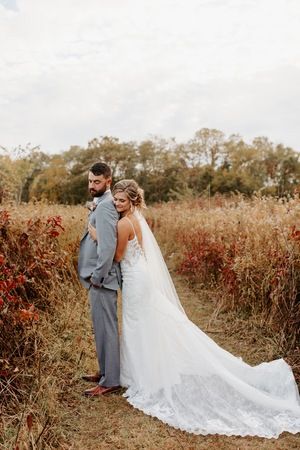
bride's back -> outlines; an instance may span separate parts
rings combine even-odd
[[[142,232],[141,227],[137,218],[133,215],[132,215],[129,217],[125,216],[124,219],[127,219],[128,223],[131,227],[131,229],[128,240],[133,240],[135,236],[136,236],[141,246],[142,244]]]

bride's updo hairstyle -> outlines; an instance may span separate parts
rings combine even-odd
[[[114,195],[119,192],[125,192],[130,201],[133,206],[139,209],[143,208],[147,208],[144,199],[144,193],[143,189],[141,189],[135,180],[131,179],[125,179],[120,181],[115,184],[112,190],[112,194]]]

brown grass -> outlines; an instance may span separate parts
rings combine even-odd
[[[29,289],[21,290],[20,296],[34,305],[39,317],[38,321],[14,324],[18,305],[13,306],[15,315],[1,315],[7,332],[1,348],[1,362],[6,364],[8,375],[0,378],[1,402],[0,443],[7,449],[15,448],[17,444],[23,448],[59,448],[61,437],[59,424],[64,414],[64,410],[58,407],[62,390],[68,385],[81,355],[76,353],[79,348],[83,332],[80,319],[82,313],[84,294],[78,282],[76,270],[76,254],[82,227],[81,223],[85,215],[84,208],[71,208],[45,205],[26,205],[19,207],[9,207],[11,222],[4,242],[2,239],[0,252],[8,258],[10,248],[14,249],[17,254],[14,258],[15,270],[24,271],[24,262],[27,256],[19,245],[21,233],[27,229],[27,222],[30,218],[36,225],[35,233],[29,236],[30,252],[34,244],[40,255],[39,276],[32,277],[28,283]],[[44,264],[42,249],[49,243],[41,233],[43,229],[38,220],[58,215],[63,215],[65,232],[55,245],[57,254],[60,258],[60,264],[52,268]],[[49,275],[40,271],[46,267]],[[8,355],[7,348],[12,350]],[[37,239],[34,243],[34,235]],[[74,319],[77,323],[74,327]]]
[[[252,321],[259,322],[276,341],[277,355],[287,357],[292,365],[300,382],[299,360],[300,330],[300,199],[278,200],[272,198],[255,198],[248,200],[238,197],[226,201],[221,198],[215,199],[214,203],[200,199],[192,202],[162,205],[149,211],[150,222],[159,241],[172,267],[183,273],[190,282],[206,286],[210,284],[218,297],[217,310],[238,311]]]
[[[51,307],[39,310],[39,321],[27,329],[25,335],[33,351],[24,361],[19,360],[18,370],[8,379],[0,379],[1,399],[0,446],[4,449],[66,449],[86,450],[93,449],[216,449],[288,449],[299,448],[299,436],[284,434],[277,440],[214,436],[196,436],[175,430],[132,408],[119,393],[100,399],[85,399],[81,393],[87,386],[80,378],[81,374],[97,369],[86,292],[79,285],[76,272],[76,258],[80,236],[84,227],[86,212],[84,208],[38,204],[10,208],[16,233],[26,218],[62,215],[65,231],[58,239],[59,245],[58,250],[65,258],[65,271],[61,271],[59,280],[54,277],[40,293]],[[254,283],[251,268],[263,270],[270,276],[269,261],[265,256],[265,249],[273,246],[284,245],[288,231],[292,225],[299,223],[299,202],[287,204],[269,200],[256,199],[251,202],[236,199],[228,202],[221,198],[214,204],[205,201],[176,205],[165,205],[149,209],[147,214],[165,254],[181,299],[190,318],[222,346],[236,355],[242,356],[247,362],[254,364],[283,355],[282,332],[272,328],[259,308],[237,307],[237,300],[220,293],[219,279],[214,279],[213,287],[201,283],[176,274],[184,253],[182,246],[182,237],[188,237],[192,231],[202,229],[217,239],[223,235],[223,242],[233,242],[241,231],[246,236],[245,253],[237,265],[243,281],[248,283],[243,292],[245,299],[248,294],[253,305]],[[273,232],[278,225],[283,234]],[[243,276],[245,266],[248,271],[248,278]],[[119,300],[119,315],[121,315],[121,304]]]

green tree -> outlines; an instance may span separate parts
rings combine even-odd
[[[140,143],[138,147],[138,162],[136,170],[136,178],[138,182],[144,189],[146,201],[150,203],[162,201],[167,201],[174,198],[177,198],[188,192],[187,166],[184,157],[184,150],[182,146],[177,144],[174,139],[166,140],[155,137],[151,140],[149,139]]]
[[[30,188],[30,198],[39,200],[46,199],[54,203],[67,203],[65,192],[65,187],[67,183],[69,176],[66,166],[64,158],[60,155],[54,155],[51,159],[47,167],[36,176]]]
[[[205,165],[203,166],[199,166],[193,167],[188,169],[188,187],[195,195],[202,194],[206,194],[211,195],[211,184],[214,178],[215,174],[215,170],[209,165]]]
[[[238,135],[231,135],[225,144],[225,157],[224,162],[221,168],[224,174],[224,183],[228,186],[232,183],[232,191],[238,191],[250,194],[263,188],[266,181],[266,172],[264,162],[264,152],[262,148],[252,144],[252,145],[245,143],[243,139]],[[221,184],[221,173],[219,170],[217,184]],[[256,138],[258,143],[260,138]],[[234,180],[236,180],[236,185],[234,185]]]
[[[267,182],[264,191],[265,193],[275,195],[282,196],[293,193],[296,187],[300,186],[300,167],[299,154],[292,149],[279,144],[275,148],[269,149],[265,153],[264,161],[267,175]]]
[[[90,141],[86,150],[79,147],[71,147],[68,151],[63,153],[69,173],[68,181],[65,186],[65,193],[68,203],[81,203],[87,200],[89,197],[87,182],[88,169],[96,162],[101,161],[106,162],[111,168],[114,182],[122,178],[135,178],[135,169],[137,162],[137,156],[135,142],[124,143],[120,142],[118,138],[104,136],[106,137],[96,138]]]
[[[223,158],[224,146],[224,133],[216,129],[203,128],[196,132],[193,139],[189,142],[189,146],[188,157],[190,162],[192,166],[203,165],[210,165],[214,170],[217,166],[217,164],[221,162]]]
[[[0,160],[1,164],[0,171],[1,175],[1,180],[0,184],[2,192],[6,192],[6,196],[8,196],[17,203],[24,201],[28,201],[28,188],[35,175],[48,160],[48,156],[40,151],[39,147],[33,147],[29,144],[24,147],[19,146],[10,151],[6,149],[2,148],[3,154]]]
[[[0,155],[0,204],[6,200],[14,198],[17,189],[14,178],[14,164],[10,157],[6,154],[2,154],[4,155]]]
[[[89,168],[91,164],[99,160],[106,162],[111,167],[113,178],[117,179],[124,178],[132,178],[135,173],[135,167],[137,163],[135,143],[131,142],[125,143],[120,142],[118,138],[105,136],[98,139],[96,138],[89,142],[85,155],[86,162],[88,162],[88,168],[86,165],[85,170]]]

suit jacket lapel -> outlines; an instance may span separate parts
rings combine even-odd
[[[94,213],[98,205],[107,197],[108,193],[112,193],[110,192],[112,191],[108,190],[100,197],[98,197],[98,200],[96,204],[95,202],[95,207],[91,210],[90,210],[88,214],[88,218],[90,217],[92,213]],[[88,230],[87,227],[81,239],[81,240],[88,234]]]

